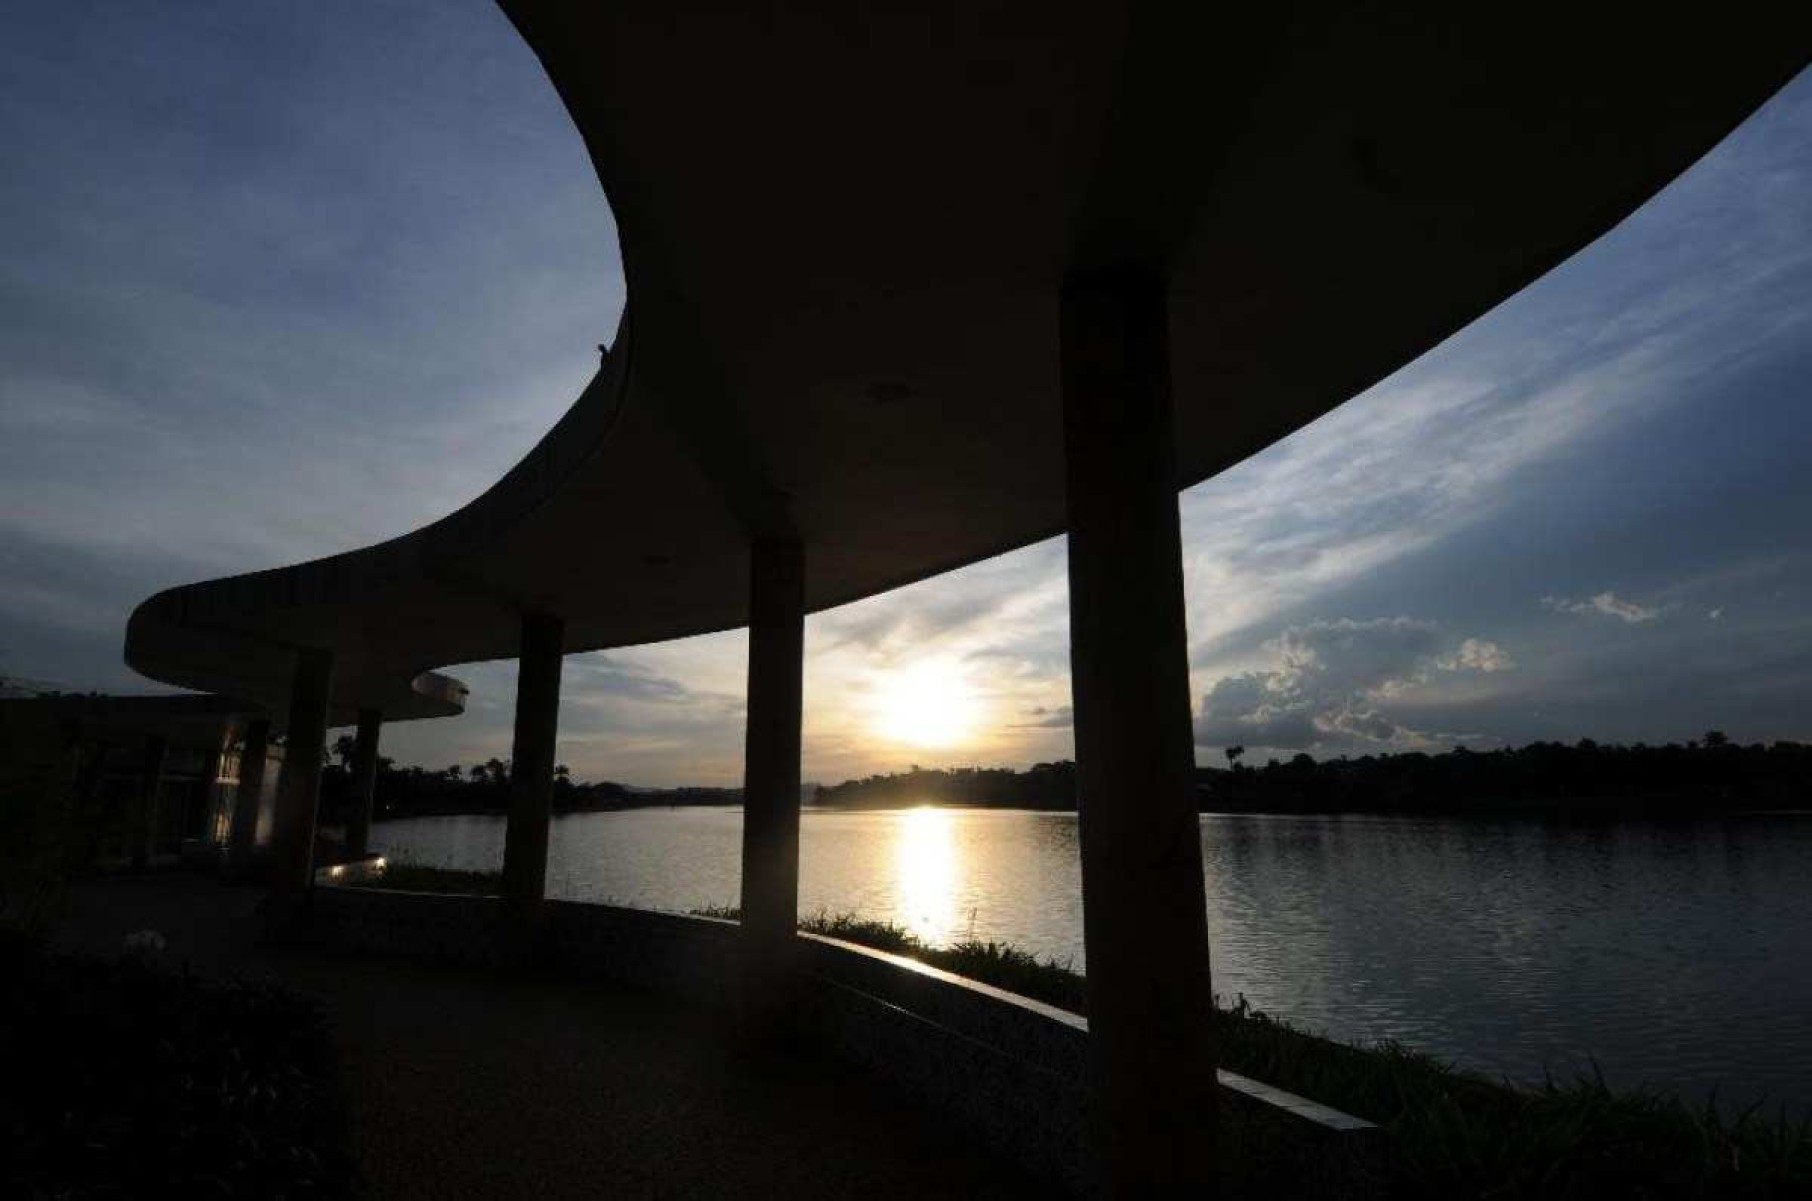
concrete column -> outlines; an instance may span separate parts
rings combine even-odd
[[[145,868],[154,849],[159,818],[161,786],[168,748],[167,738],[153,734],[146,739],[142,761],[141,790],[131,826],[130,864],[135,870]]]
[[[798,882],[804,595],[803,549],[798,539],[759,539],[752,546],[741,893],[741,923],[756,990],[783,985],[796,934]]]
[[[332,666],[332,651],[309,647],[298,652],[290,696],[284,760],[279,779],[272,839],[272,891],[281,900],[272,915],[280,921],[287,920],[312,886],[314,846],[323,758],[326,744],[326,722]]]
[[[364,856],[368,850],[370,825],[372,821],[378,762],[378,750],[382,721],[381,711],[363,707],[359,711],[351,785],[351,808],[346,831],[346,852],[351,857]]]
[[[225,871],[229,878],[242,878],[249,873],[255,847],[256,830],[264,781],[271,722],[260,717],[249,722],[245,732],[240,760],[237,790],[229,832]]]
[[[1061,294],[1061,336],[1066,442],[1072,675],[1097,1165],[1110,1195],[1195,1194],[1212,1187],[1216,1053],[1211,1022],[1211,977],[1196,799],[1164,283],[1143,269],[1123,268],[1070,277]]]
[[[512,935],[520,940],[533,940],[544,894],[565,627],[561,618],[543,614],[525,614],[522,619],[509,807],[503,871],[503,893],[513,921]]]

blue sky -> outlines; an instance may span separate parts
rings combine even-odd
[[[154,4],[121,2],[40,6],[12,17],[0,52],[0,591],[0,673],[113,690],[151,690],[119,657],[127,614],[158,588],[348,549],[419,526],[473,497],[522,455],[575,397],[614,327],[624,294],[612,222],[579,140],[529,51],[487,3]],[[1202,761],[1237,741],[1259,756],[1518,743],[1536,738],[1682,740],[1717,725],[1743,741],[1812,737],[1812,75],[1804,75],[1688,174],[1586,252],[1320,422],[1182,497],[1194,695]],[[805,774],[824,781],[917,763],[1024,763],[1070,753],[1062,542],[1040,545],[809,621]],[[560,754],[581,778],[734,783],[740,770],[744,638],[724,635],[568,660]],[[457,666],[475,692],[467,717],[389,729],[385,752],[434,766],[507,755],[514,669],[508,663]],[[935,731],[910,719],[930,706],[953,719]]]

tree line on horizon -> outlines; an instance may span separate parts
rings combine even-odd
[[[1529,812],[1560,816],[1672,816],[1755,810],[1812,809],[1812,745],[1789,741],[1739,745],[1715,729],[1699,740],[1665,745],[1537,742],[1514,748],[1474,750],[1461,746],[1439,753],[1412,751],[1317,760],[1306,752],[1252,766],[1242,746],[1224,748],[1225,767],[1196,767],[1197,808],[1206,813],[1418,813]],[[895,808],[927,804],[1060,811],[1076,809],[1076,764],[1063,759],[1018,770],[1000,767],[909,768],[816,787],[811,796],[821,806],[849,809]],[[376,807],[378,817],[496,813],[508,810],[511,763],[498,759],[435,770],[379,758]],[[741,788],[697,787],[645,790],[610,781],[578,783],[564,765],[556,766],[552,804],[554,813],[609,811],[639,807],[741,804]],[[353,739],[345,735],[334,744],[322,784],[323,814],[329,822],[343,816],[350,805]]]
[[[1674,816],[1753,810],[1812,809],[1812,746],[1790,741],[1742,746],[1715,729],[1699,740],[1664,745],[1538,742],[1520,747],[1477,751],[1461,746],[1439,753],[1413,751],[1318,760],[1306,753],[1256,766],[1244,763],[1245,747],[1225,748],[1226,767],[1197,766],[1198,808],[1204,812],[1295,813],[1373,812],[1397,813],[1534,812],[1559,816]],[[874,808],[926,803],[1059,810],[1076,808],[1073,762],[1040,763],[1025,772],[983,768],[923,769],[872,776],[817,790],[819,804],[851,808]]]
[[[496,758],[467,766],[453,765],[437,770],[413,765],[399,767],[391,757],[378,757],[373,816],[384,818],[439,815],[500,814],[508,810],[512,762]],[[650,790],[633,788],[613,781],[576,782],[566,764],[555,764],[551,809],[556,814],[613,810],[654,805],[670,806],[740,804],[741,789],[690,787]],[[350,812],[355,738],[344,734],[331,745],[322,774],[321,799],[323,822],[343,821]]]
[[[850,808],[887,808],[926,804],[1057,810],[1074,809],[1076,792],[1075,764],[1070,760],[1038,763],[1022,772],[1007,768],[962,767],[947,769],[927,769],[914,765],[907,772],[873,775],[830,786],[820,785],[814,794],[817,804]]]

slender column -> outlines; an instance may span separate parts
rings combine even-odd
[[[326,649],[310,648],[298,652],[290,696],[284,760],[279,779],[272,840],[272,887],[274,894],[291,902],[301,902],[313,884],[313,856],[322,766],[326,743],[326,723],[333,654]],[[279,904],[272,913],[280,921],[294,915],[291,907]]]
[[[752,546],[741,893],[741,920],[750,969],[749,985],[756,1008],[782,1001],[797,925],[804,592],[803,548],[797,538],[759,539]]]
[[[207,752],[204,759],[203,815],[199,837],[212,838],[213,825],[220,803],[221,776],[224,756],[223,750],[217,746]]]
[[[145,868],[154,849],[159,815],[161,786],[168,748],[167,738],[153,734],[146,739],[142,762],[141,790],[138,805],[134,812],[129,853],[131,866],[135,869]]]
[[[352,804],[346,832],[346,851],[351,858],[367,854],[376,785],[379,740],[382,722],[381,711],[371,708],[363,708],[359,710],[352,778]]]
[[[1216,1056],[1211,1021],[1211,978],[1200,838],[1193,783],[1193,754],[1164,284],[1143,269],[1122,268],[1071,277],[1062,291],[1061,334],[1066,439],[1072,676],[1097,1164],[1110,1195],[1168,1195],[1211,1188]]]
[[[503,871],[503,891],[514,921],[513,933],[520,939],[533,939],[544,893],[565,626],[560,618],[544,614],[525,614],[522,619],[509,807]]]
[[[234,808],[230,826],[225,871],[230,878],[240,878],[249,873],[255,847],[256,830],[263,789],[271,721],[260,717],[248,723],[243,740]]]

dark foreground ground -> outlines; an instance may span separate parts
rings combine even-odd
[[[129,932],[155,929],[168,941],[161,957],[209,975],[273,979],[322,1003],[330,1023],[350,1151],[370,1197],[496,1198],[633,1197],[1024,1197],[1035,1193],[1026,1182],[875,1082],[833,1063],[799,1059],[755,1062],[731,1048],[724,1030],[705,1014],[657,997],[596,986],[260,946],[252,890],[226,888],[203,876],[157,874],[92,880],[74,886],[58,943],[71,950],[115,955]]]

